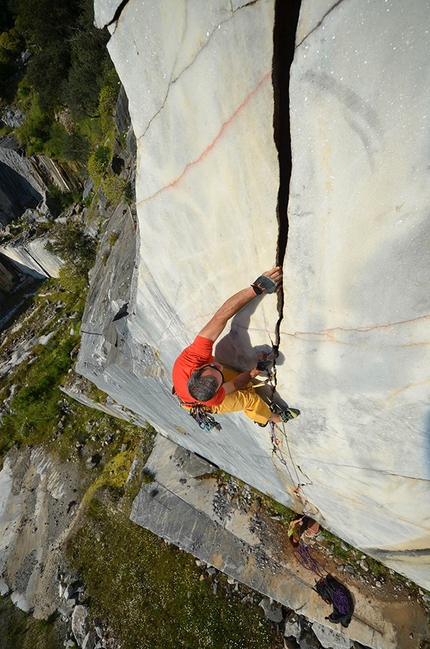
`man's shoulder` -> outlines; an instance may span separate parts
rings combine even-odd
[[[200,335],[197,335],[190,347],[198,351],[202,351],[206,352],[207,351],[212,352],[212,350],[214,343],[211,339],[204,337]]]
[[[174,366],[174,370],[182,366],[188,366],[192,363],[196,367],[208,361],[212,358],[212,348],[214,343],[211,340],[198,335],[192,343],[182,351],[176,360]]]
[[[204,356],[211,355],[214,342],[207,338],[198,335],[190,345],[183,350],[179,357],[180,358],[186,356]]]

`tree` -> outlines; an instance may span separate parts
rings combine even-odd
[[[51,244],[46,247],[55,253],[65,261],[73,265],[75,272],[86,279],[89,271],[94,264],[96,253],[96,243],[94,239],[84,232],[83,227],[77,223],[56,223],[51,230],[49,236]]]

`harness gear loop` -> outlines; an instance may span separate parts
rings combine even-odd
[[[189,412],[190,416],[196,421],[201,429],[210,431],[215,427],[218,431],[223,430],[221,426],[214,418],[210,412],[206,407],[200,404],[190,407]]]
[[[177,397],[180,405],[182,407],[188,411],[190,415],[197,423],[202,430],[210,431],[214,428],[220,431],[222,428],[212,415],[211,407],[198,402],[184,402],[177,394],[174,387],[172,390],[172,395]]]

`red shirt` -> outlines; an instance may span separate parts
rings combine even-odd
[[[172,374],[173,383],[177,394],[182,401],[187,402],[196,403],[196,401],[189,393],[187,387],[188,380],[193,372],[200,367],[214,362],[214,358],[212,354],[212,350],[214,342],[201,336],[197,336],[192,344],[185,349],[176,360],[173,367]],[[220,387],[216,394],[211,400],[204,402],[205,405],[220,405],[225,397],[225,391],[223,387]]]

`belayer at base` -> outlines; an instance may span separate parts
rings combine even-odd
[[[285,422],[299,414],[298,410],[287,408],[274,413],[252,387],[252,380],[265,370],[256,368],[241,373],[226,369],[219,363],[215,361],[212,353],[213,345],[224,329],[228,321],[257,296],[263,293],[273,293],[280,289],[282,280],[282,269],[276,266],[262,275],[251,285],[235,294],[224,303],[197,336],[192,344],[183,351],[174,363],[172,374],[174,391],[179,398],[182,406],[188,409],[204,405],[205,411],[214,414],[224,414],[243,410],[248,417],[261,425],[265,425],[269,421],[275,423]]]

